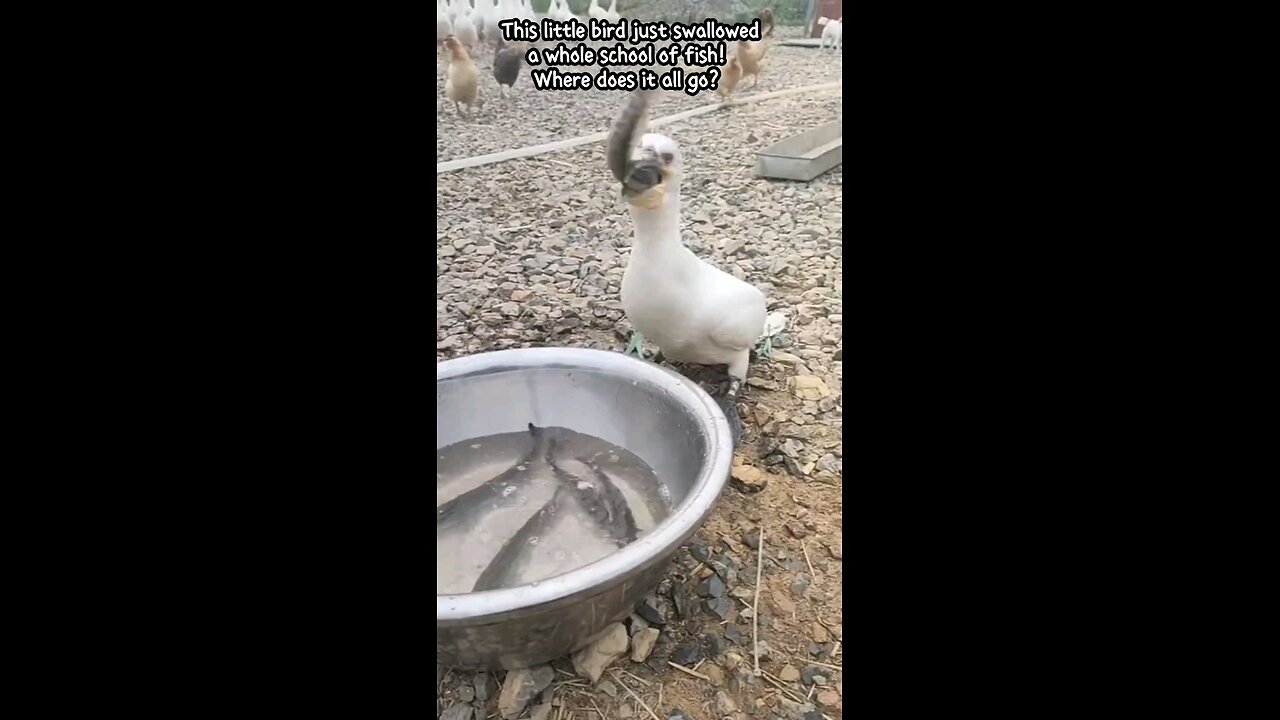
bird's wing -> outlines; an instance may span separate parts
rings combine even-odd
[[[764,327],[766,311],[762,296],[752,287],[752,294],[731,305],[721,320],[708,335],[714,344],[723,348],[738,351],[751,348],[759,339]]]

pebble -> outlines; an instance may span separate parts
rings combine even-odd
[[[767,641],[762,640],[756,643],[756,648],[760,661],[764,662],[771,658],[771,650],[767,642]]]
[[[702,650],[698,641],[689,641],[679,646],[671,656],[671,661],[684,666],[692,666],[702,656]]]
[[[440,716],[440,720],[471,720],[474,711],[471,705],[466,703],[460,703],[452,706],[444,711]]]
[[[632,660],[636,662],[644,662],[650,655],[660,635],[660,631],[655,628],[647,628],[636,633],[632,640]]]
[[[704,563],[709,562],[711,555],[709,548],[705,544],[699,543],[695,543],[690,548],[690,553],[693,558],[699,562]]]
[[[725,691],[721,690],[716,693],[715,699],[716,709],[720,716],[728,715],[737,711],[737,707],[735,702],[729,696]]]
[[[621,623],[614,623],[607,628],[593,643],[571,655],[575,671],[593,683],[598,682],[606,667],[628,650],[629,640],[626,630]]]
[[[817,693],[816,697],[818,704],[828,708],[836,708],[839,704],[839,695],[833,691],[827,690],[822,692]]]
[[[794,386],[794,394],[802,400],[806,400],[817,401],[831,393],[827,385],[819,378],[815,376],[796,376],[788,382]]]
[[[682,710],[678,708],[673,708],[668,715],[668,720],[694,720]]]
[[[720,687],[724,685],[725,679],[724,671],[717,665],[709,663],[705,663],[699,668],[699,672],[707,676],[711,684],[716,687]]]
[[[709,611],[713,613],[722,620],[727,620],[731,613],[734,604],[726,598],[721,597],[705,601]]]
[[[824,671],[821,667],[810,665],[804,668],[801,672],[802,681],[807,685],[815,684],[815,678],[821,677]],[[825,677],[824,680],[823,684],[825,684]]]
[[[725,585],[718,575],[712,575],[709,579],[699,584],[695,589],[698,595],[704,598],[717,598],[722,597],[725,591]]]
[[[735,624],[729,623],[724,626],[723,634],[726,639],[735,644],[741,645],[743,641],[743,632],[741,628]]]
[[[797,573],[791,585],[791,590],[794,595],[798,597],[805,597],[811,581],[808,575],[801,573]]]
[[[742,530],[742,540],[748,547],[754,550],[759,548],[760,530],[759,528],[752,528],[751,530]]]
[[[458,699],[465,703],[469,703],[475,699],[475,692],[474,688],[468,685],[465,685],[458,689]]]
[[[530,720],[547,720],[549,717],[552,710],[552,705],[547,703],[534,705],[530,710]]]
[[[473,683],[475,695],[482,703],[486,702],[496,687],[495,680],[485,672],[477,672],[473,679]]]
[[[829,545],[828,550],[830,554],[833,558],[838,560],[842,559],[842,546],[833,545]]]
[[[785,525],[789,533],[794,537],[798,539],[802,539],[808,536],[809,532],[800,522],[794,521],[790,521]]]
[[[746,493],[755,493],[764,489],[768,483],[768,475],[759,468],[749,465],[740,465],[732,468],[731,475],[731,484],[740,491]]]
[[[596,688],[606,695],[612,698],[616,697],[618,693],[617,687],[609,680],[605,679],[600,681]]]
[[[817,621],[812,624],[812,636],[816,643],[827,643],[830,639],[829,631]]]
[[[623,703],[618,708],[618,717],[623,720],[627,720],[635,715],[635,711],[630,705]]]
[[[556,673],[549,665],[541,665],[536,667],[513,670],[507,674],[498,703],[499,712],[505,720],[513,720],[520,715],[526,706],[545,689],[550,685]]]
[[[709,632],[704,635],[702,639],[707,658],[717,658],[723,654],[728,648],[728,643],[724,636],[716,632]]]
[[[642,618],[651,624],[661,626],[666,624],[665,618],[661,610],[655,593],[651,593],[637,604],[636,611]]]
[[[791,665],[788,665],[783,667],[779,674],[780,679],[786,682],[795,682],[800,680],[801,676],[798,669]]]

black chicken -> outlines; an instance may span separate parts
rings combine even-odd
[[[496,51],[493,66],[493,75],[502,88],[512,88],[517,80],[522,65],[524,61],[524,54],[525,48],[523,42],[508,46],[502,41]],[[511,98],[509,94],[503,92],[504,97]]]

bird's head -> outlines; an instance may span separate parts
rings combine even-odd
[[[611,172],[622,184],[622,197],[635,208],[654,209],[661,207],[669,198],[678,196],[682,170],[681,152],[675,141],[668,137],[652,133],[642,135],[635,150],[631,149],[634,132],[643,119],[646,105],[646,93],[640,92],[632,94],[609,136],[606,155]]]

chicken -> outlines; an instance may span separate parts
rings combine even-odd
[[[466,104],[469,114],[476,100],[478,84],[478,72],[468,53],[456,36],[449,36],[444,40],[445,47],[450,53],[450,62],[447,71],[445,89],[446,97],[454,103],[459,116],[462,116],[461,104]]]
[[[765,37],[771,37],[774,29],[774,14],[771,8],[765,7],[760,11],[759,15],[762,25],[765,29]]]
[[[524,43],[516,43],[510,46],[500,46],[495,55],[493,67],[493,75],[500,87],[500,91],[504,88],[509,89],[513,87],[519,75],[520,69],[523,63],[526,49]],[[504,92],[504,96],[510,98],[510,94]]]
[[[448,16],[448,12],[447,7],[442,0],[437,0],[437,18],[436,41],[438,50],[442,49],[444,39],[453,33],[453,28],[452,23]]]
[[[467,11],[460,9],[456,20],[454,24],[454,37],[468,50],[472,49],[478,42],[478,32]]]
[[[833,52],[839,45],[842,49],[842,24],[841,20],[831,20],[825,17],[821,17],[818,21],[818,25],[823,27],[822,37],[820,43],[820,51],[829,44]]]
[[[727,101],[731,99],[732,93],[742,78],[743,70],[738,58],[735,56],[730,58],[728,62],[722,70],[720,80],[716,91]]]
[[[606,11],[605,18],[611,23],[618,23],[621,17],[617,10],[617,0],[612,0],[612,6]]]
[[[598,0],[591,0],[588,9],[588,16],[591,18],[597,18],[603,20],[607,19],[607,11],[599,7]]]
[[[741,64],[743,78],[750,74],[753,78],[752,88],[758,83],[758,76],[762,67],[762,62],[769,45],[764,41],[753,41],[741,40],[738,42],[737,57]]]

